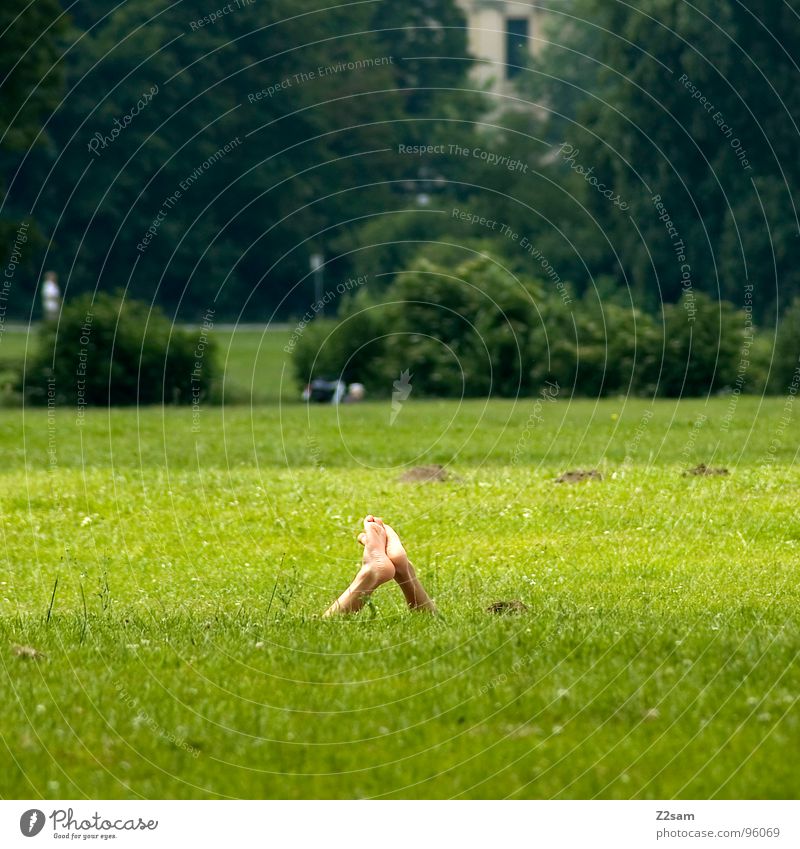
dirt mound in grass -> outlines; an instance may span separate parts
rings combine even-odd
[[[48,656],[31,646],[25,645],[14,645],[12,648],[12,653],[16,656],[28,660],[39,660]]]
[[[556,479],[555,483],[578,483],[590,480],[602,481],[604,476],[597,470],[579,470],[568,471],[562,474]]]
[[[697,466],[684,472],[682,476],[725,476],[729,474],[729,469],[722,467],[708,467],[706,464],[702,463]]]
[[[399,481],[406,483],[444,482],[453,478],[442,465],[436,464],[429,465],[418,466],[408,470],[400,476]]]
[[[498,601],[493,603],[486,608],[486,612],[496,614],[520,614],[528,611],[528,607],[519,600],[511,600],[507,601]]]

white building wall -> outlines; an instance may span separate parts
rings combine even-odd
[[[540,51],[543,45],[542,23],[545,12],[526,3],[478,0],[456,0],[466,14],[469,28],[468,41],[470,53],[478,60],[474,72],[476,79],[482,83],[492,82],[497,90],[503,91],[508,88],[506,76],[507,42],[507,20],[524,18],[528,20],[529,50],[534,54]]]

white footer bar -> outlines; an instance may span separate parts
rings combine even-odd
[[[148,847],[254,847],[349,849],[441,849],[450,846],[466,849],[500,849],[506,847],[575,849],[645,849],[649,847],[773,847],[777,849],[800,848],[800,804],[795,801],[686,801],[682,802],[622,801],[193,801],[70,801],[48,802],[30,801],[0,801],[0,847],[79,844]]]

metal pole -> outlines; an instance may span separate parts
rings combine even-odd
[[[320,303],[323,297],[323,279],[324,257],[321,253],[313,253],[310,258],[310,263],[314,276],[315,303]],[[324,305],[320,305],[319,313],[324,316]]]

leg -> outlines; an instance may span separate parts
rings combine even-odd
[[[417,576],[414,568],[396,531],[381,519],[376,520],[383,526],[387,535],[387,553],[395,568],[394,578],[400,586],[406,599],[409,608],[433,613],[437,612],[434,601],[430,598]],[[359,542],[365,545],[365,537],[363,533],[359,537]]]
[[[363,537],[364,553],[361,568],[347,590],[322,614],[326,618],[339,614],[357,612],[362,608],[364,601],[377,587],[393,578],[395,574],[395,568],[386,551],[387,533],[383,525],[376,522],[371,515],[364,519],[364,531],[359,538]]]

